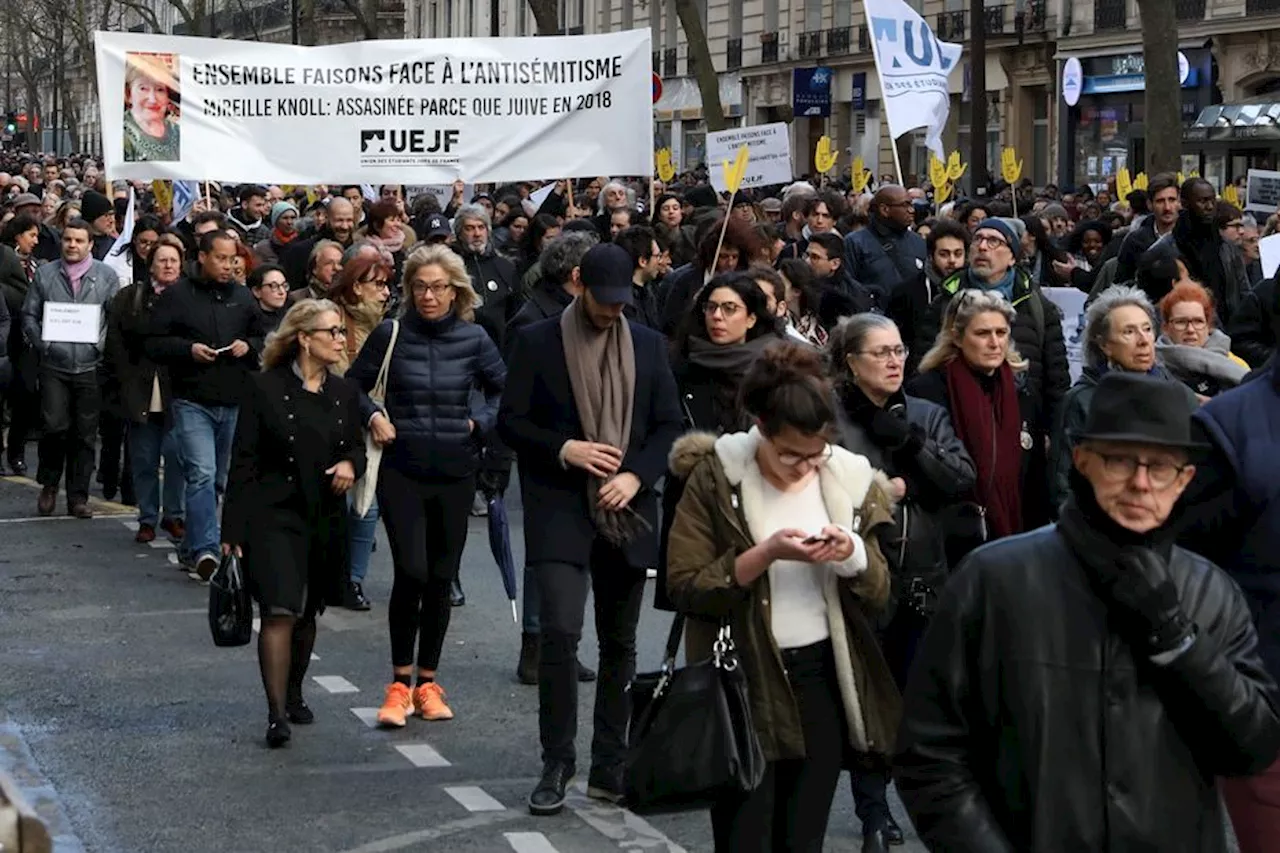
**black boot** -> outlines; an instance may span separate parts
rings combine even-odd
[[[540,657],[540,638],[538,633],[523,632],[522,637],[522,642],[519,660],[516,673],[519,683],[526,685],[536,685],[538,681],[538,669]]]
[[[291,732],[289,724],[286,719],[270,716],[268,726],[266,732],[266,742],[269,747],[274,749],[282,747],[289,742],[291,736]]]
[[[452,607],[460,607],[465,605],[466,601],[465,595],[460,584],[460,579],[455,577],[451,583],[450,594],[450,603]]]
[[[882,830],[878,829],[863,833],[863,838],[862,853],[887,853],[888,845],[886,841]]]
[[[528,804],[530,813],[536,816],[549,816],[557,814],[563,809],[566,789],[576,771],[573,762],[550,761],[545,764],[541,779],[529,797]]]
[[[899,846],[905,843],[904,835],[902,830],[891,815],[882,827],[882,831],[885,842],[889,845],[894,846]]]

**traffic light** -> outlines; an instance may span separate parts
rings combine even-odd
[[[5,132],[8,134],[14,134],[17,130],[17,117],[15,112],[11,111],[6,113],[5,122]]]

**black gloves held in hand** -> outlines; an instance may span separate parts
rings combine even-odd
[[[914,445],[914,449],[918,450],[922,442],[912,425],[903,414],[881,409],[874,412],[868,426],[869,431],[877,443],[892,451],[897,451]]]
[[[1166,560],[1150,548],[1127,548],[1115,562],[1115,571],[1099,579],[1102,594],[1113,614],[1118,617],[1124,631],[1149,656],[1171,651],[1183,643],[1192,630],[1192,625],[1181,610],[1177,591],[1170,577]]]

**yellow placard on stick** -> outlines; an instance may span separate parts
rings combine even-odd
[[[1237,207],[1241,207],[1237,187],[1233,184],[1228,184],[1223,190],[1221,194],[1222,200]]]
[[[824,174],[828,173],[836,164],[838,157],[838,153],[832,149],[832,141],[829,136],[823,135],[818,141],[815,152],[815,167],[818,172]]]
[[[173,191],[171,182],[161,179],[152,180],[152,188],[155,199],[155,209],[167,213],[172,210]]]
[[[1016,150],[1012,147],[1004,147],[1001,153],[1001,173],[1004,180],[1011,185],[1017,183],[1021,178],[1023,166],[1023,161],[1017,159]]]
[[[948,177],[953,183],[959,180],[965,173],[967,169],[967,165],[961,162],[961,156],[959,151],[952,151],[948,159],[947,166]]]
[[[1145,172],[1140,172],[1133,178],[1133,188],[1136,190],[1141,190],[1146,191],[1148,188],[1148,178]]]
[[[731,195],[736,193],[744,176],[749,159],[748,146],[744,144],[739,147],[735,161],[732,165],[726,160],[722,161],[725,188]]]
[[[655,151],[656,174],[664,183],[668,183],[675,177],[676,171],[673,159],[672,151],[668,146]]]
[[[864,162],[862,156],[856,156],[852,163],[851,170],[852,188],[856,193],[861,194],[866,190],[871,177],[871,172],[865,168]]]
[[[1128,204],[1128,197],[1134,189],[1128,168],[1123,166],[1118,172],[1116,176],[1116,190],[1117,200],[1126,205]]]

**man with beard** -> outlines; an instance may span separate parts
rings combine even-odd
[[[335,242],[344,250],[352,243],[355,227],[355,210],[350,202],[342,198],[333,198],[325,210],[326,224],[320,228],[308,239],[294,241],[281,257],[280,261],[285,270],[292,289],[297,290],[308,286],[308,263],[316,243],[322,240],[329,240]]]
[[[1175,506],[1195,474],[1192,456],[1206,447],[1191,440],[1191,405],[1177,384],[1117,370],[1101,379],[1086,422],[1074,440],[1071,493],[1058,524],[990,544],[972,553],[946,588],[920,648],[907,687],[894,767],[897,786],[921,838],[930,849],[953,851],[1187,851],[1226,853],[1227,845],[1216,777],[1248,776],[1268,767],[1280,751],[1280,693],[1259,656],[1259,638],[1240,588],[1208,560],[1174,545],[1178,529]]]
[[[1142,254],[1154,244],[1156,240],[1170,233],[1178,219],[1182,205],[1176,176],[1169,173],[1161,173],[1150,179],[1147,193],[1151,214],[1139,225],[1131,229],[1122,240],[1117,257],[1117,266],[1114,281],[1118,283],[1132,282],[1136,277],[1138,260]]]
[[[886,313],[910,339],[910,348],[906,365],[906,377],[913,376],[921,358],[933,346],[933,339],[924,339],[923,331],[928,325],[925,321],[930,306],[941,291],[943,281],[964,267],[969,247],[969,232],[959,221],[944,218],[936,221],[926,240],[928,259],[925,269],[912,281],[903,283],[889,299]]]
[[[848,274],[870,292],[877,307],[884,306],[901,283],[913,281],[924,268],[927,255],[925,241],[910,228],[914,223],[914,206],[905,189],[897,185],[889,185],[880,189],[872,199],[869,226],[849,234],[844,240]]]
[[[307,263],[307,286],[301,289],[292,291],[287,298],[289,307],[303,299],[326,299],[342,268],[343,250],[335,241],[321,240],[315,243]]]
[[[1157,240],[1156,244],[1172,244],[1177,250],[1192,277],[1212,293],[1218,316],[1218,326],[1226,326],[1243,295],[1250,290],[1243,256],[1238,246],[1223,238],[1215,221],[1217,209],[1216,191],[1211,183],[1202,178],[1190,178],[1181,185],[1182,209],[1171,232]]]

